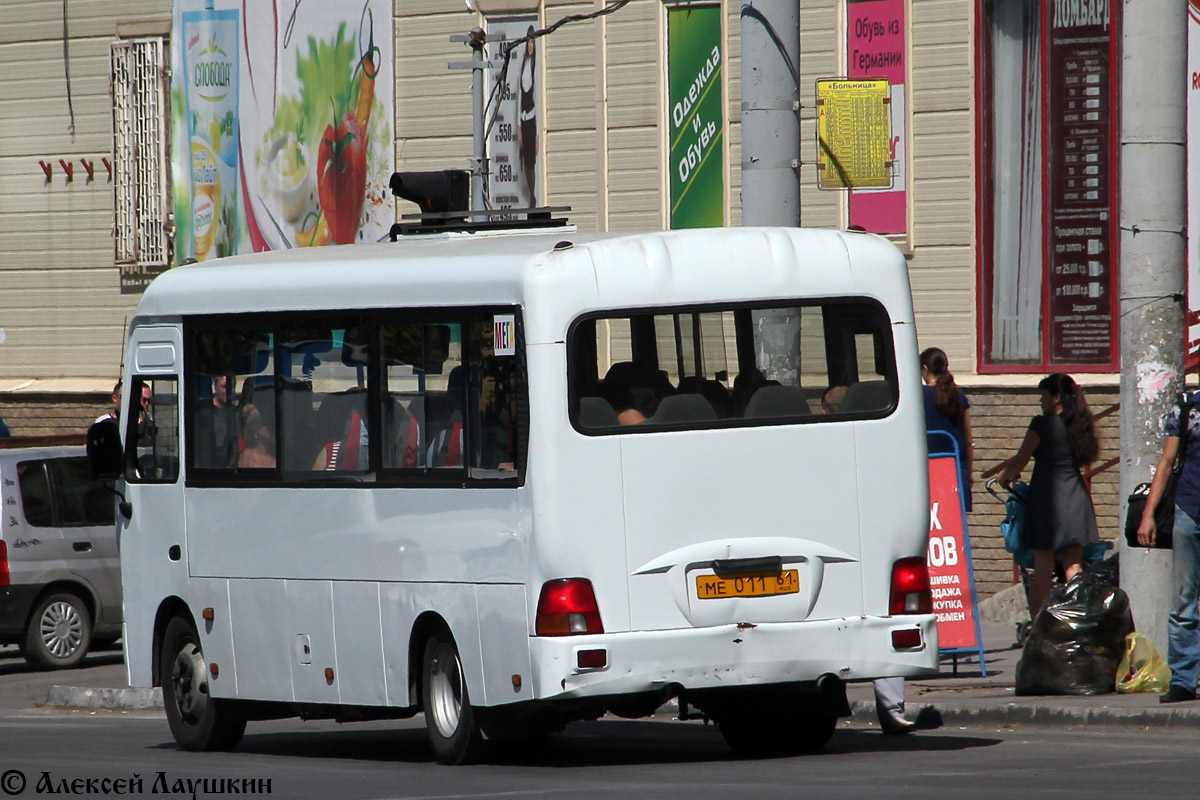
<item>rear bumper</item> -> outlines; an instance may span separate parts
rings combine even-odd
[[[11,585],[0,587],[0,639],[8,641],[15,641],[23,635],[25,626],[33,603],[42,587],[41,585]]]
[[[534,697],[545,700],[570,699],[658,691],[674,686],[689,690],[813,681],[829,673],[849,682],[893,676],[919,677],[938,673],[936,621],[933,615],[899,617],[870,617],[783,623],[764,623],[742,628],[733,624],[703,628],[561,637],[532,637],[530,646],[534,673]],[[922,647],[897,651],[892,646],[891,631],[920,629]],[[606,649],[606,667],[578,668],[578,651]]]

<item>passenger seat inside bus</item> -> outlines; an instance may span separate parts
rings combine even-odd
[[[803,416],[811,414],[811,410],[801,391],[796,387],[781,385],[759,387],[750,398],[746,406],[744,416],[760,418]]]
[[[712,379],[703,379],[696,376],[687,376],[680,380],[677,393],[681,394],[688,393],[698,394],[704,397],[711,405],[719,417],[723,418],[730,416],[733,410],[733,399],[728,389],[719,381]]]
[[[619,425],[617,413],[606,399],[600,397],[586,396],[580,398],[579,413],[579,423],[581,427],[589,429],[595,428],[614,427]]]
[[[893,402],[893,393],[890,384],[885,380],[867,380],[851,384],[847,389],[840,407],[841,413],[859,413],[881,411],[890,408]]]
[[[696,394],[675,394],[662,400],[659,404],[656,412],[651,421],[657,424],[666,424],[692,422],[709,421],[717,419],[717,414],[713,407],[703,396]]]

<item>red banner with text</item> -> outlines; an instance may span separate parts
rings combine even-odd
[[[930,520],[927,560],[933,598],[933,608],[937,618],[939,649],[946,650],[977,648],[975,609],[973,601],[972,574],[969,562],[957,464],[953,457],[929,458]]]

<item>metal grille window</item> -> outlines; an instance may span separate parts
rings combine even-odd
[[[112,44],[111,53],[114,119],[115,263],[136,267],[140,272],[157,271],[167,266],[169,257],[167,224],[168,190],[166,139],[167,119],[163,40],[158,38],[119,41]]]

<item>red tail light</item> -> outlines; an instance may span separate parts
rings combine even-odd
[[[890,615],[919,614],[932,613],[933,604],[928,571],[925,559],[921,557],[900,559],[893,565],[889,609]]]
[[[543,585],[539,600],[534,630],[538,636],[559,636],[604,633],[592,585],[589,580],[582,578],[573,578],[549,581]]]
[[[0,541],[0,586],[6,586],[10,584],[10,570],[7,558],[7,545],[5,541]]]

